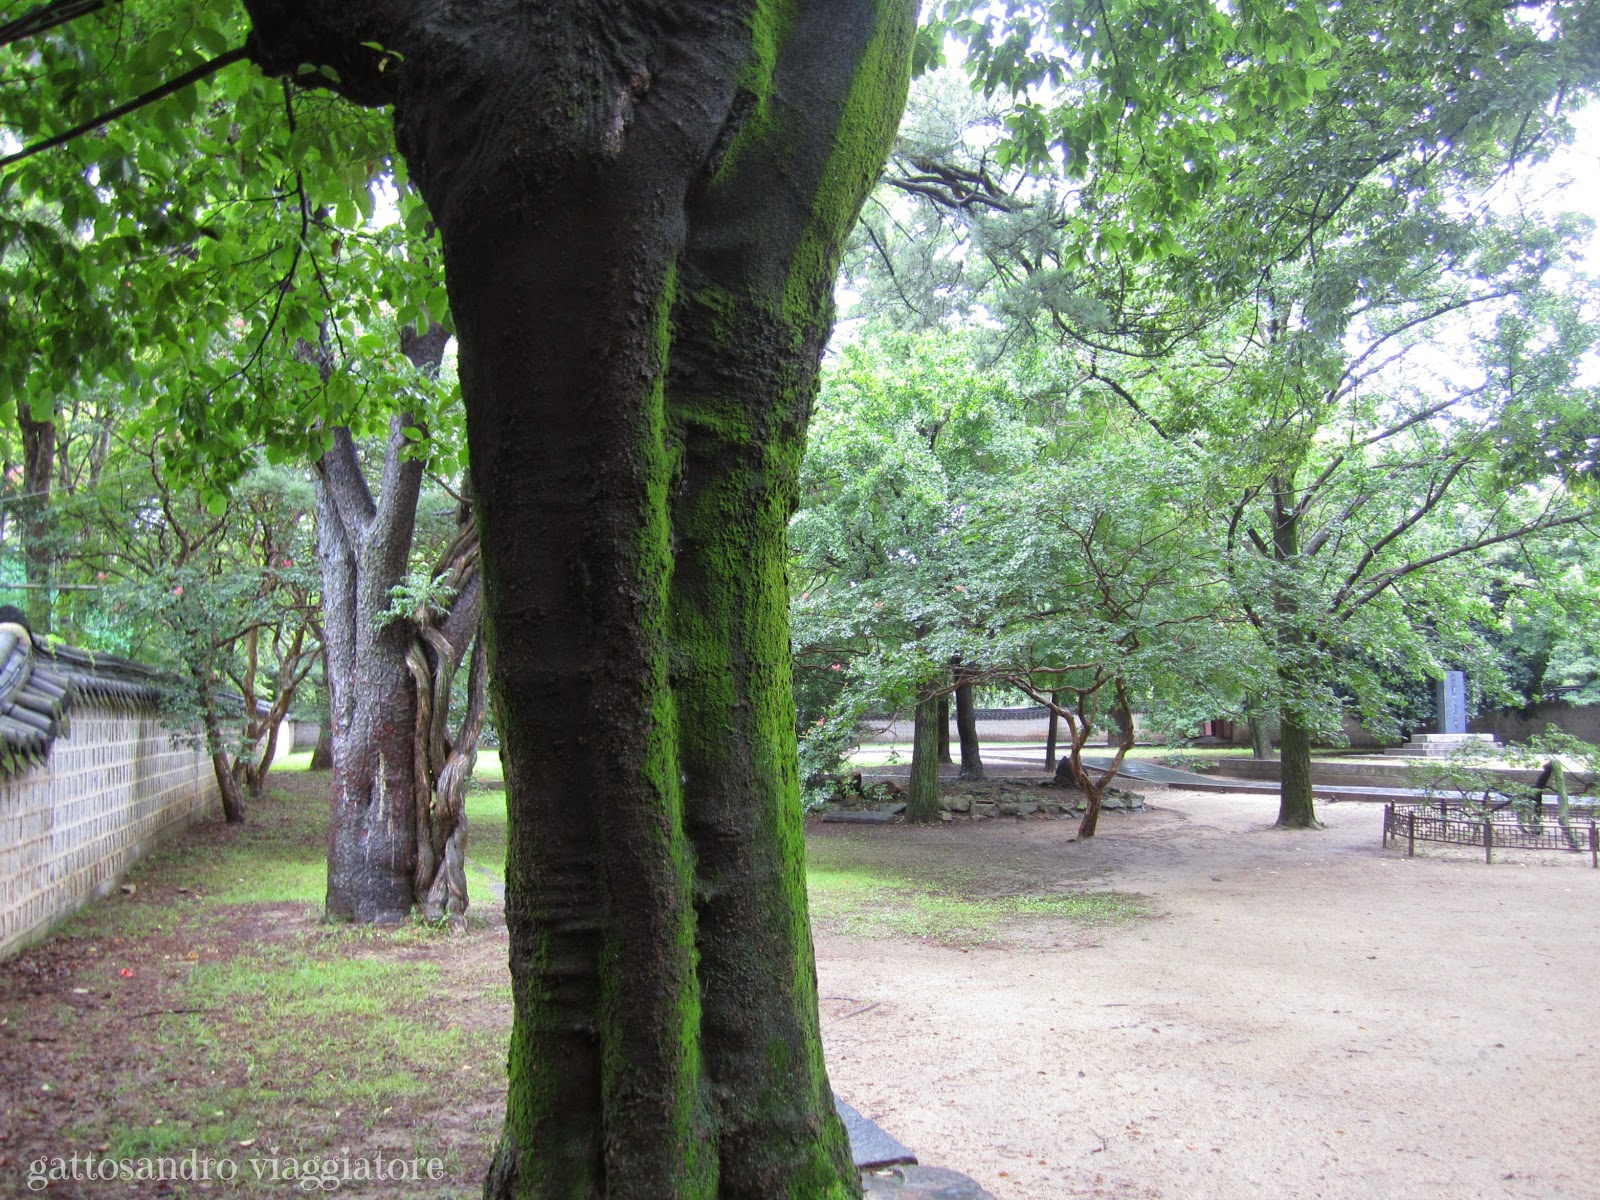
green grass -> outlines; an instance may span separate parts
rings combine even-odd
[[[503,880],[507,845],[507,817],[503,767],[498,748],[478,751],[465,804],[468,827],[467,851],[469,900],[474,903],[492,898],[489,884]]]
[[[874,938],[916,937],[958,946],[993,942],[1006,928],[1045,918],[1088,926],[1124,921],[1145,915],[1147,909],[1134,897],[1112,892],[1026,892],[987,894],[978,887],[983,873],[966,864],[879,860],[872,849],[842,838],[808,844],[808,886],[812,919],[820,926],[850,935]]]
[[[118,1086],[110,1109],[86,1115],[72,1136],[114,1158],[187,1154],[242,1157],[241,1145],[276,1154],[331,1153],[334,1146],[378,1127],[397,1109],[463,1102],[490,1081],[504,1051],[504,1029],[493,1022],[465,1025],[440,1001],[445,982],[440,964],[406,955],[406,945],[442,935],[422,926],[383,933],[340,927],[303,932],[287,944],[257,943],[232,959],[197,964],[170,1000],[173,1011],[151,1027],[141,1055],[157,1066]],[[446,1156],[451,1149],[421,1130],[413,1138],[424,1154]],[[241,1174],[244,1191],[258,1182]]]
[[[468,827],[467,854],[475,862],[498,871],[503,869],[506,856],[507,802],[503,787],[490,790],[469,790],[465,804]]]
[[[475,762],[472,779],[474,785],[488,785],[503,784],[504,777],[503,766],[499,749],[479,749]]]
[[[313,751],[308,750],[284,754],[280,752],[274,759],[269,776],[270,783],[270,773],[283,772],[305,772],[309,770]]]

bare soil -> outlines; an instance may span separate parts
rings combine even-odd
[[[1097,922],[1028,914],[1002,920],[984,940],[845,934],[825,922],[817,937],[825,1039],[836,1090],[933,1164],[969,1173],[1001,1200],[1095,1197],[1240,1200],[1294,1198],[1598,1197],[1600,1041],[1595,1035],[1600,877],[1581,857],[1510,851],[1490,867],[1468,852],[1431,847],[1414,859],[1380,849],[1377,805],[1324,805],[1324,831],[1275,831],[1273,799],[1178,792],[1141,784],[1150,812],[1104,814],[1097,838],[1078,843],[1075,820],[1001,818],[920,828],[816,825],[809,834],[820,857],[876,863],[897,879],[961,879],[966,892],[998,897],[1110,892],[1138,896],[1146,916]],[[236,831],[208,825],[181,848],[140,867],[137,895],[113,898],[0,969],[0,1196],[21,1195],[31,1158],[151,1144],[174,1125],[204,1152],[245,1156],[279,1142],[299,1153],[393,1153],[419,1147],[447,1156],[449,1181],[420,1188],[342,1186],[338,1195],[474,1196],[501,1116],[505,1032],[509,1024],[504,928],[492,904],[470,930],[452,937],[353,936],[323,930],[306,904],[211,904],[184,890],[196,845],[207,858],[227,855]],[[259,1062],[283,1051],[284,980],[305,976],[308,962],[377,970],[386,962],[433,964],[435,997],[411,1015],[440,1036],[381,1051],[368,1034],[414,999],[374,995],[371,1009],[293,1009],[305,1061]],[[263,997],[201,995],[192,971],[260,962]],[[218,1190],[55,1184],[52,1196],[200,1195]],[[346,1072],[326,1048],[349,1036],[362,1048]],[[290,792],[321,807],[314,776]],[[286,1183],[261,1194],[298,1194]]]
[[[1275,830],[1276,798],[1177,792],[1143,784],[1152,812],[1105,815],[1092,842],[1074,842],[1075,823],[1058,820],[999,820],[923,829],[822,826],[812,836],[879,843],[886,855],[977,861],[1004,880],[1031,880],[1033,888],[1109,888],[1142,896],[1159,916],[1092,931],[1030,929],[975,948],[818,936],[829,1067],[837,1090],[932,1162],[966,1171],[1002,1200],[1066,1197],[1168,1198],[1175,1200],[1599,1197],[1600,1040],[1595,1035],[1600,877],[1584,856],[1510,851],[1486,867],[1479,854],[1431,846],[1412,859],[1380,847],[1381,807],[1367,804],[1322,805],[1323,831]]]

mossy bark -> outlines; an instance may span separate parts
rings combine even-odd
[[[940,719],[940,706],[938,697],[926,697],[917,702],[914,713],[912,762],[907,800],[906,819],[912,822],[930,822],[939,819],[939,781],[938,730]]]
[[[904,99],[915,10],[908,0],[531,5],[502,0],[452,7],[372,2],[347,7],[251,0],[256,60],[289,74],[306,60],[335,67],[344,94],[367,103],[394,102],[398,139],[443,239],[480,521],[491,682],[509,792],[507,903],[514,1004],[506,1126],[485,1188],[488,1197],[630,1200],[819,1200],[860,1194],[823,1067],[807,906],[786,617],[785,539],[841,245],[886,156]]]
[[[331,770],[333,766],[333,744],[331,723],[325,718],[319,728],[318,737],[313,749],[311,759],[307,769],[314,772]]]

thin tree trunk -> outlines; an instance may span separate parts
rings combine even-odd
[[[960,778],[964,780],[982,780],[985,776],[976,729],[974,709],[973,686],[970,682],[958,683],[955,694],[956,698],[957,728],[959,739],[961,758]]]
[[[479,544],[472,516],[470,477],[464,484],[462,509],[458,512],[458,534],[433,573],[455,597],[447,619],[436,629],[425,617],[407,661],[419,696],[413,754],[418,794],[427,798],[418,808],[416,892],[422,900],[424,916],[434,919],[464,914],[468,901],[464,866],[467,826],[464,806],[465,792],[486,716],[487,700],[487,668],[481,633],[481,583],[479,575]],[[446,736],[453,682],[469,642],[472,647],[465,714],[453,738]]]
[[[938,763],[943,764],[953,764],[951,745],[950,724],[950,701],[948,695],[940,695],[938,702]]]
[[[1048,713],[1047,743],[1045,754],[1045,770],[1054,772],[1056,765],[1056,755],[1059,727],[1059,717],[1054,706],[1059,703],[1059,692],[1053,690],[1050,694],[1050,707]]]
[[[51,587],[55,557],[50,502],[55,465],[56,424],[53,419],[40,421],[34,419],[27,399],[16,404],[23,451],[23,494],[19,503],[25,578],[28,584],[25,606],[33,632],[43,636],[51,633],[54,607]]]
[[[215,776],[218,783],[225,818],[228,823],[242,823],[245,819],[244,803],[241,790],[233,772],[228,754],[224,751],[219,750],[212,753],[211,757]]]
[[[204,733],[218,786],[225,818],[228,823],[242,823],[245,819],[244,799],[235,774],[233,762],[226,749],[219,716],[209,695],[209,689],[202,684],[202,717]]]
[[[1312,829],[1322,827],[1315,814],[1311,767],[1310,735],[1302,714],[1289,702],[1280,708],[1280,807],[1277,826],[1289,828]],[[1286,478],[1273,479],[1273,549],[1275,561],[1282,565],[1291,563],[1299,557],[1299,512],[1293,480]],[[1291,650],[1305,644],[1306,634],[1297,624],[1298,608],[1292,596],[1282,591],[1275,599],[1275,609],[1283,624],[1279,635]],[[1284,694],[1294,696],[1299,681],[1287,672],[1282,672]]]
[[[1134,745],[1136,732],[1135,721],[1127,700],[1125,691],[1119,689],[1116,693],[1109,715],[1111,719],[1108,727],[1107,746],[1124,748],[1124,753]]]
[[[937,756],[937,728],[939,716],[939,704],[937,698],[923,698],[916,704],[914,716],[913,745],[909,787],[907,797],[906,820],[916,823],[937,821],[939,813],[939,764]]]
[[[1080,824],[1078,836],[1080,840],[1087,840],[1095,835],[1105,792],[1113,783],[1127,754],[1135,745],[1135,726],[1125,686],[1120,677],[1113,682],[1113,727],[1118,731],[1118,743],[1111,764],[1096,782],[1079,764],[1078,769],[1087,799],[1086,810]],[[1093,718],[1092,708],[1084,717],[1085,739],[1087,739],[1087,729]],[[1078,759],[1082,744],[1075,740],[1074,761]]]

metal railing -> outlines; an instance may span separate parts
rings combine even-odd
[[[1539,806],[1485,808],[1475,805],[1439,801],[1409,804],[1390,802],[1384,807],[1383,846],[1405,844],[1408,855],[1414,855],[1417,841],[1483,847],[1486,861],[1492,863],[1495,848],[1554,850],[1589,854],[1592,867],[1600,869],[1600,819],[1592,805],[1570,809],[1564,822]]]

